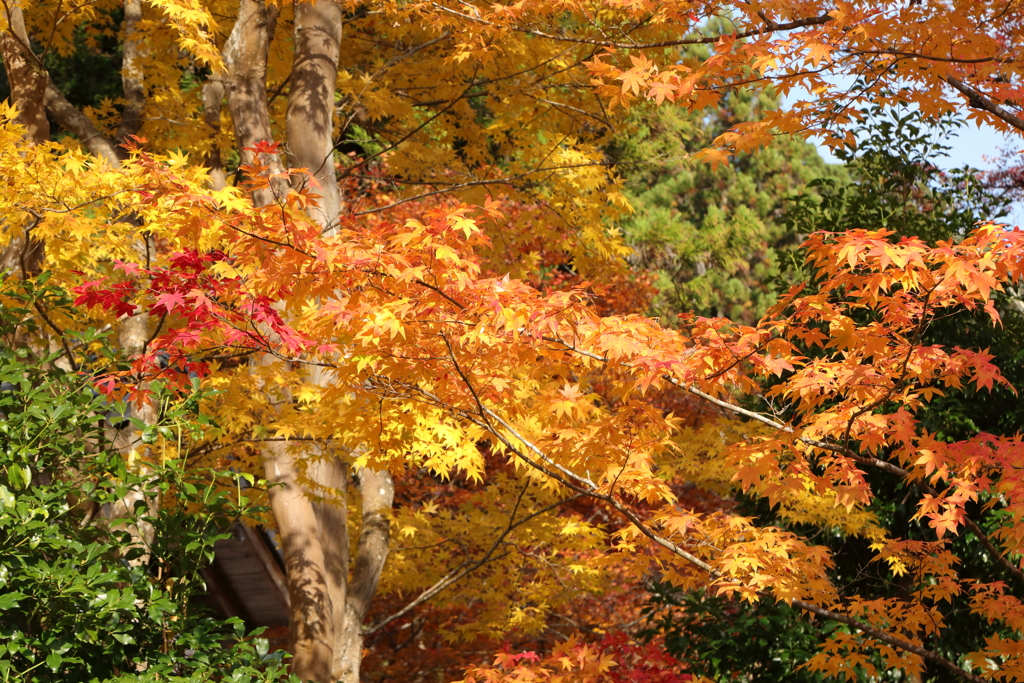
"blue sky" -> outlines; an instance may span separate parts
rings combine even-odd
[[[1024,138],[999,134],[988,128],[981,128],[971,123],[959,130],[959,135],[946,141],[951,148],[949,157],[938,161],[942,168],[951,168],[969,165],[984,170],[992,168],[992,163],[1002,149],[1011,144],[1024,150]],[[835,161],[827,148],[819,146],[819,151],[826,160]]]
[[[980,128],[972,122],[958,130],[958,135],[945,141],[945,144],[951,147],[948,157],[935,160],[941,168],[947,169],[968,165],[983,170],[994,168],[994,162],[1004,148],[1024,150],[1024,136],[1009,136],[998,133],[989,128]],[[1016,204],[1011,207],[1011,214],[1003,220],[1014,225],[1024,225],[1024,205]],[[828,161],[837,161],[826,147],[818,146],[818,152]]]
[[[987,169],[992,167],[991,161],[999,154],[1000,150],[1010,145],[1019,149],[1024,149],[1024,139],[1018,136],[1005,136],[995,132],[988,128],[980,128],[972,123],[960,130],[958,137],[954,138],[948,143],[953,148],[950,153],[950,157],[945,163],[948,167],[961,166],[968,164],[980,169]]]
[[[1005,135],[994,131],[988,127],[979,127],[975,122],[967,122],[965,126],[959,128],[956,136],[943,141],[950,149],[947,157],[934,160],[940,167],[946,169],[962,167],[968,165],[981,170],[993,169],[996,161],[1003,149],[1024,150],[1024,135]],[[1011,206],[1011,214],[1001,220],[1016,225],[1024,225],[1024,204],[1019,203]],[[781,101],[784,108],[799,100],[813,100],[812,96],[805,90],[796,89]],[[827,148],[819,145],[818,150],[822,157],[831,162],[839,162]],[[833,76],[831,80],[835,83],[850,83],[849,77]],[[966,105],[960,114],[966,115]]]

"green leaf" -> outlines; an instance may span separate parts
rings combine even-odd
[[[18,600],[28,597],[26,594],[16,591],[0,595],[0,610],[6,610],[18,606]]]
[[[27,487],[31,480],[31,469],[26,465],[21,465],[12,463],[8,468],[8,479],[12,487],[16,490],[22,490]]]

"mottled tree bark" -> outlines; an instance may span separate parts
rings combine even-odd
[[[264,0],[241,0],[235,25],[224,46],[223,55],[227,71],[224,81],[236,139],[243,163],[252,164],[255,158],[253,152],[246,149],[260,142],[273,142],[267,101],[266,78],[268,49],[276,21],[276,7],[267,5]],[[253,202],[260,207],[276,201],[272,188],[262,188],[253,192]],[[272,173],[280,173],[283,169],[278,155],[269,154],[263,161]]]
[[[324,683],[337,680],[332,674],[338,628],[343,619],[348,575],[348,541],[345,498],[347,467],[335,457],[314,459],[314,454],[281,442],[270,442],[263,445],[261,455],[270,489],[271,505],[280,534],[290,601],[291,671],[301,679]],[[275,9],[258,0],[241,0],[238,17],[222,52],[227,70],[223,82],[234,126],[235,137],[244,163],[253,163],[253,152],[243,149],[264,141],[272,141],[266,89],[266,61],[275,22]],[[251,200],[259,207],[275,202],[273,187],[254,190]],[[284,169],[275,155],[266,155],[264,161],[274,173]],[[281,362],[268,356],[258,362],[273,363]],[[306,463],[305,482],[299,468]]]
[[[222,190],[227,184],[220,147],[217,143],[216,137],[220,134],[221,128],[220,120],[225,89],[223,82],[218,78],[205,83],[202,90],[204,105],[204,121],[210,129],[214,140],[205,160],[205,164],[209,172],[211,189]]]
[[[288,161],[290,166],[308,170],[315,184],[311,190],[321,196],[316,207],[310,207],[308,214],[328,235],[336,229],[340,212],[340,194],[335,173],[333,132],[334,102],[343,19],[340,6],[328,0],[298,3],[295,10],[294,54],[286,120]],[[317,506],[331,605],[335,625],[330,677],[319,682],[335,681],[358,683],[362,648],[362,625],[374,595],[389,549],[389,513],[393,500],[393,484],[388,473],[364,469],[356,474],[363,514],[358,550],[349,580],[349,552],[344,510],[337,507],[344,499],[336,499],[334,507],[327,500]],[[327,481],[341,481],[347,477],[347,467],[339,460],[322,461],[310,473],[311,482],[320,485]],[[309,379],[322,387],[337,379],[332,373],[313,371]],[[299,177],[293,180],[298,185],[311,179]]]
[[[142,9],[141,0],[124,0],[124,14],[125,40],[122,58],[122,82],[125,104],[116,136],[116,141],[121,144],[128,136],[137,135],[143,124],[143,111],[145,104],[145,81],[142,62],[146,49],[138,27],[142,19]]]
[[[347,499],[348,465],[333,453],[328,453],[324,458],[314,461],[307,468],[309,478],[314,487],[314,511],[317,517],[320,540],[323,550],[327,588],[331,601],[331,613],[334,626],[334,639],[331,645],[331,681],[338,680],[338,643],[344,630],[348,585],[349,559],[349,539],[347,525]]]
[[[394,494],[394,485],[389,472],[377,472],[364,469],[356,474],[359,484],[362,512],[362,523],[357,556],[347,597],[345,618],[337,649],[335,677],[344,683],[358,683],[360,676],[361,653],[363,641],[362,626],[377,589],[379,581],[390,547],[390,539],[388,514],[393,504]]]
[[[26,128],[26,138],[38,143],[49,139],[50,131],[44,104],[44,96],[47,80],[46,73],[32,52],[25,26],[21,7],[15,2],[8,2],[5,6],[3,20],[6,26],[0,33],[0,51],[11,92],[11,102],[18,111],[17,121]],[[44,250],[43,243],[32,238],[30,232],[34,222],[24,225],[3,221],[4,232],[10,232],[6,245],[0,255],[0,276],[15,273],[22,276],[38,273],[42,265]]]
[[[11,102],[19,112],[17,121],[26,128],[28,138],[38,142],[47,140],[50,134],[50,130],[43,101],[47,80],[47,74],[32,51],[21,7],[16,0],[9,0],[3,6],[3,20],[6,25],[0,36],[0,50],[11,91]]]
[[[315,184],[311,189],[321,196],[316,207],[310,207],[306,213],[321,226],[323,234],[331,234],[338,226],[341,199],[335,172],[333,135],[334,101],[343,19],[340,7],[330,0],[318,0],[296,5],[294,41],[295,46],[287,112],[287,149],[289,165],[307,169]],[[360,493],[362,520],[358,549],[347,590],[338,591],[345,602],[333,604],[336,623],[331,679],[348,683],[359,683],[362,641],[361,629],[378,584],[389,549],[389,514],[393,501],[393,483],[388,473],[363,469],[356,474]],[[337,379],[332,374],[313,371],[310,380],[322,387]],[[323,534],[325,544],[337,544],[343,539]],[[348,568],[347,534],[343,549],[346,575]],[[311,179],[299,177],[292,182],[305,183]]]
[[[313,190],[322,197],[309,213],[327,231],[336,228],[340,209],[340,195],[335,173],[333,131],[334,97],[336,86],[343,17],[340,6],[329,0],[298,3],[295,9],[294,42],[295,46],[286,119],[288,160],[291,167],[307,169],[315,182]],[[309,178],[295,178],[296,182],[305,183]]]
[[[278,528],[282,546],[291,606],[290,622],[292,658],[291,671],[301,679],[324,683],[332,681],[332,669],[336,624],[330,586],[331,578],[326,564],[320,526],[313,503],[300,481],[296,454],[290,453],[286,441],[264,445],[262,456],[267,480],[270,485],[271,505]]]

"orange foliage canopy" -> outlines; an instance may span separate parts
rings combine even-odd
[[[703,586],[750,599],[777,599],[851,627],[828,642],[813,666],[836,675],[864,649],[881,652],[888,666],[917,673],[927,661],[968,680],[1021,678],[1024,607],[997,582],[982,583],[958,574],[949,538],[967,528],[1008,576],[1024,580],[1012,559],[1024,549],[1020,438],[985,435],[950,444],[925,431],[916,419],[925,403],[948,387],[1003,383],[993,358],[982,352],[922,344],[923,332],[937,315],[979,308],[998,318],[991,294],[1020,285],[1022,233],[985,225],[959,242],[932,246],[880,232],[813,235],[805,244],[812,283],[790,292],[756,325],[692,318],[676,332],[638,315],[605,315],[642,302],[643,291],[592,302],[593,286],[574,278],[555,292],[534,288],[537,266],[570,263],[586,277],[605,278],[626,251],[611,226],[628,205],[601,149],[617,129],[616,107],[644,99],[702,110],[737,86],[768,86],[797,100],[793,108],[734,126],[700,155],[713,163],[768,143],[775,134],[816,132],[839,143],[856,104],[910,101],[930,116],[971,106],[971,116],[996,128],[1024,130],[1020,112],[1022,6],[1015,2],[878,3],[805,0],[740,3],[636,0],[365,3],[161,0],[72,4],[42,0],[24,8],[7,3],[0,45],[21,113],[4,109],[0,138],[1,214],[23,242],[46,243],[45,268],[94,312],[97,327],[135,325],[132,347],[143,349],[129,372],[100,377],[97,388],[144,404],[160,383],[219,390],[205,452],[223,452],[243,441],[361,445],[344,464],[492,484],[475,501],[510,517],[464,515],[464,525],[494,533],[473,537],[472,549],[526,528],[530,548],[563,549],[572,585],[593,587],[602,568],[635,578],[656,573],[684,588]],[[905,600],[865,601],[830,583],[828,551],[793,533],[685,505],[673,485],[678,475],[726,486],[734,478],[790,519],[866,535],[892,574],[917,577]],[[78,112],[52,84],[31,49],[71,55],[80,27],[89,42],[109,32],[108,17],[124,6],[124,102]],[[864,474],[873,468],[906,480],[936,538],[923,542],[891,537],[865,508],[875,494]],[[951,658],[926,648],[928,635],[948,627],[937,604],[956,597],[1011,636],[991,639],[984,651]],[[429,599],[479,561],[415,549],[411,543],[392,554],[392,565],[418,569],[388,586]],[[551,575],[532,584],[537,606],[489,609],[511,595],[483,582],[464,592],[481,605],[477,628],[536,623],[553,593]],[[456,524],[428,502],[392,514],[396,537],[454,536]],[[577,515],[531,517],[581,495],[613,511],[619,522],[602,528]],[[302,57],[316,11],[334,17],[337,53],[328,60]],[[660,407],[674,390],[719,418],[698,430]],[[614,676],[597,650],[569,642],[559,652],[595,678]],[[296,165],[317,169],[317,182],[283,168],[280,150],[264,138],[285,130]],[[966,512],[972,503],[1006,508],[990,536]],[[251,187],[226,187],[223,157],[247,160]],[[49,143],[47,111],[92,154]],[[355,138],[369,129],[366,159],[335,156],[337,141]],[[44,320],[71,358],[88,356],[61,335],[81,321]],[[147,150],[122,154],[115,146],[135,132],[150,138]],[[236,466],[260,472],[253,448],[233,448]],[[532,663],[505,658],[498,679]],[[13,122],[18,116],[40,143],[29,144]],[[543,677],[558,668],[534,661],[530,676]],[[534,552],[530,569],[539,572],[548,556]],[[712,18],[732,29],[707,35]],[[680,49],[706,45],[706,60]],[[269,361],[239,366],[242,354]]]
[[[160,234],[174,253],[159,266],[122,262],[117,276],[80,285],[78,304],[119,308],[129,292],[145,290],[151,315],[167,315],[164,328],[129,373],[188,384],[190,373],[209,373],[204,354],[258,350],[294,364],[322,367],[337,377],[308,405],[282,414],[271,428],[279,435],[317,438],[337,433],[366,446],[363,462],[398,473],[411,465],[475,479],[486,477],[482,441],[543,488],[595,498],[614,508],[624,522],[606,559],[640,576],[654,571],[683,588],[707,586],[751,600],[773,598],[854,627],[853,634],[837,634],[834,649],[878,648],[890,667],[919,672],[927,659],[971,680],[994,675],[986,662],[998,662],[1000,678],[1024,675],[1016,641],[992,640],[988,649],[955,662],[923,647],[929,632],[947,627],[937,603],[964,594],[977,612],[1013,631],[1024,628],[1024,608],[998,584],[957,576],[950,534],[982,531],[964,513],[968,503],[997,496],[1007,510],[994,537],[1003,547],[993,559],[1020,575],[1007,558],[1024,552],[1023,440],[983,434],[964,442],[946,443],[925,431],[914,416],[944,388],[1005,382],[988,353],[921,344],[922,332],[936,315],[983,308],[998,323],[992,296],[1024,276],[1024,232],[983,225],[961,241],[930,247],[914,237],[893,242],[886,231],[812,234],[805,246],[814,284],[792,288],[755,327],[720,319],[692,319],[680,333],[637,315],[598,317],[581,288],[544,294],[518,280],[482,275],[476,248],[488,246],[479,222],[502,218],[497,204],[435,211],[402,224],[348,225],[328,238],[300,210],[313,198],[306,189],[290,193],[288,202],[268,207],[234,206],[188,182],[163,162],[142,154],[137,162],[145,178],[139,208],[162,206]],[[875,468],[897,474],[918,487],[918,514],[937,532],[926,545],[877,533],[873,548],[897,575],[911,570],[926,577],[899,606],[845,595],[827,579],[828,551],[790,532],[755,526],[746,518],[681,510],[664,474],[686,459],[677,418],[653,408],[644,393],[667,386],[677,387],[760,429],[725,447],[723,458],[745,488],[796,514],[817,500],[817,522],[853,517],[872,500],[864,471]],[[756,394],[769,379],[771,413],[749,411],[734,403],[738,394]],[[836,674],[843,660],[825,656],[814,665]],[[198,240],[217,245],[217,250],[195,251]]]

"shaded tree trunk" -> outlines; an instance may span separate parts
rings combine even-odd
[[[141,0],[124,0],[124,10],[125,42],[122,57],[122,82],[125,104],[115,138],[119,144],[129,136],[137,135],[143,124],[143,111],[145,104],[145,81],[142,60],[146,49],[139,31],[139,24],[142,20],[142,11]]]
[[[336,86],[342,28],[342,12],[340,6],[329,0],[318,0],[310,3],[300,3],[296,6],[294,36],[295,49],[286,118],[289,164],[293,167],[307,169],[315,183],[314,191],[321,196],[319,207],[310,209],[309,214],[327,231],[336,228],[340,207],[340,194],[335,174],[333,132],[334,96]],[[305,182],[309,179],[296,178],[296,182]]]
[[[0,32],[0,50],[11,91],[11,102],[18,111],[17,122],[25,127],[27,138],[38,143],[49,139],[50,129],[44,104],[44,96],[47,80],[46,73],[32,52],[24,21],[22,9],[16,2],[4,3],[3,11],[6,28]],[[16,233],[10,235],[7,245],[0,254],[0,274],[16,273],[22,276],[38,273],[42,265],[44,250],[43,243],[32,238],[31,229],[34,224],[16,225],[5,221],[5,228]]]
[[[261,454],[270,491],[271,506],[278,526],[284,558],[291,607],[290,622],[292,653],[291,671],[301,679],[325,683],[332,681],[332,667],[336,627],[333,598],[342,599],[336,592],[333,597],[331,587],[339,577],[326,563],[323,540],[325,534],[333,533],[346,538],[341,529],[322,529],[310,497],[300,482],[299,464],[295,453],[289,452],[287,441],[264,446]]]
[[[3,13],[6,27],[0,34],[0,50],[11,91],[11,102],[18,111],[17,121],[26,128],[28,138],[38,142],[49,140],[50,130],[44,104],[44,96],[47,80],[47,74],[32,51],[26,29],[22,10],[16,1],[4,3]]]
[[[269,44],[276,24],[277,10],[275,6],[268,6],[264,0],[241,0],[235,25],[223,48],[223,56],[227,72],[224,82],[236,139],[243,164],[253,164],[256,155],[249,149],[260,142],[272,142],[273,138],[267,102],[266,77]],[[266,187],[253,191],[253,202],[258,206],[266,206],[276,200],[272,188]],[[278,155],[271,154],[262,159],[272,174],[284,171]]]
[[[261,454],[270,488],[271,506],[280,531],[290,597],[291,669],[298,677],[320,683],[358,683],[362,644],[361,628],[376,589],[389,549],[388,513],[393,503],[393,485],[389,474],[363,470],[355,474],[363,516],[355,563],[350,562],[347,517],[349,466],[331,449],[275,442],[264,445]],[[334,166],[333,133],[334,102],[342,27],[342,11],[335,2],[323,1],[296,4],[293,71],[290,78],[286,125],[288,165],[308,170],[317,186],[312,191],[322,197],[307,213],[327,234],[336,228],[340,211],[340,196]],[[237,21],[223,49],[227,72],[223,82],[234,124],[236,143],[241,149],[272,139],[266,89],[266,61],[275,23],[274,9],[257,0],[242,0]],[[251,197],[257,206],[274,202],[274,192],[285,188],[274,187],[254,190]],[[314,371],[308,379],[321,387],[338,380],[330,373]],[[265,161],[272,173],[284,170],[278,158],[268,155]],[[210,86],[207,114],[212,117],[215,86]],[[253,162],[252,152],[242,152],[243,163]],[[296,185],[308,182],[309,178],[296,177]],[[261,362],[281,362],[268,357]]]
[[[389,521],[388,515],[394,501],[394,485],[389,473],[363,469],[357,475],[359,484],[362,512],[362,523],[357,555],[346,603],[345,619],[339,637],[336,658],[335,677],[344,683],[359,683],[360,669],[363,640],[362,627],[376,590],[390,547]]]
[[[349,540],[347,522],[347,508],[348,468],[345,462],[333,452],[328,452],[320,459],[309,464],[308,469],[311,481],[316,488],[313,508],[318,522],[319,536],[323,550],[327,588],[331,603],[331,615],[334,625],[334,639],[331,646],[330,680],[340,680],[338,646],[345,630],[346,603],[348,595],[349,551]]]
[[[342,14],[340,6],[327,0],[296,5],[294,36],[295,49],[287,112],[287,148],[289,165],[309,171],[310,178],[295,178],[296,183],[314,182],[312,190],[322,197],[307,212],[311,219],[319,223],[324,234],[331,234],[337,229],[341,202],[334,164],[334,98],[342,33]],[[361,631],[389,551],[389,512],[393,503],[394,488],[390,473],[364,469],[354,474],[359,487],[362,516],[358,550],[348,587],[331,595],[343,601],[332,605],[336,623],[331,679],[348,683],[359,683],[363,639]],[[348,572],[348,539],[323,534],[324,544],[339,545],[337,556],[345,558],[345,579]],[[322,387],[337,379],[331,374],[316,369],[311,374],[311,380]]]
[[[213,79],[203,85],[204,120],[209,128],[214,139],[205,160],[205,164],[209,172],[211,189],[221,190],[226,187],[227,181],[220,148],[217,139],[221,131],[220,121],[222,109],[222,103],[225,93],[224,83],[219,79]]]

